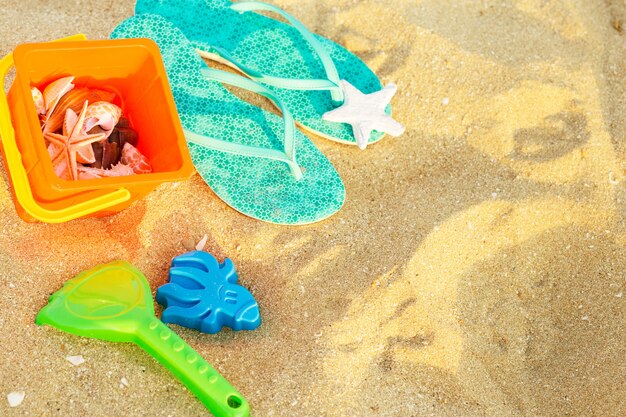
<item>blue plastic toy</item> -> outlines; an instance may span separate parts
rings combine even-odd
[[[167,323],[173,323],[186,327],[213,334],[219,332],[224,325],[236,330],[252,330],[257,328],[261,322],[260,314],[257,302],[247,289],[237,284],[238,278],[232,261],[228,258],[221,265],[211,254],[201,251],[193,251],[174,258],[169,273],[169,283],[158,288],[156,295],[156,301],[166,307],[160,320]]]

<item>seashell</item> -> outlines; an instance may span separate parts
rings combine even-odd
[[[133,169],[128,166],[121,163],[117,164],[112,166],[111,169],[104,169],[81,166],[78,167],[78,179],[81,180],[101,178],[123,176],[134,175]]]
[[[67,180],[71,179],[71,177],[67,160],[64,156],[65,149],[61,146],[57,145],[53,143],[50,143],[47,149],[50,156],[53,167],[54,172],[59,178]]]
[[[121,153],[125,143],[129,142],[132,146],[137,143],[137,135],[135,131],[129,128],[120,128],[116,126],[110,134],[107,140],[100,143],[95,143],[92,145],[95,153],[96,161],[90,165],[91,167],[108,169],[112,165],[116,164],[120,161]],[[90,134],[97,133],[106,133],[100,126],[96,126],[89,131]]]
[[[46,110],[45,103],[43,95],[40,90],[36,87],[31,87],[31,92],[34,104],[39,115],[42,115],[46,114]]]
[[[133,169],[130,167],[122,163],[118,163],[107,170],[105,170],[107,176],[122,176],[133,175],[134,173]]]
[[[106,133],[106,136],[109,136],[117,124],[122,114],[121,108],[109,102],[104,101],[100,101],[89,105],[85,117],[85,123],[83,128],[86,133],[96,126],[100,126]]]
[[[119,162],[120,158],[121,150],[118,143],[114,142],[104,141],[103,146],[102,163],[101,161],[102,168],[107,169],[111,168],[111,166]]]
[[[137,134],[133,129],[129,128],[120,127],[116,127],[117,132],[118,131],[120,143],[122,146],[127,142],[134,146],[137,146],[138,139],[138,135]]]
[[[64,95],[58,103],[55,109],[47,120],[44,126],[44,133],[55,132],[62,127],[67,108],[71,108],[74,112],[78,113],[81,109],[85,101],[92,103],[100,101],[113,101],[116,97],[115,93],[103,90],[90,89],[86,88],[78,88],[70,91]]]
[[[92,144],[92,148],[94,153],[95,161],[95,162],[90,164],[89,167],[96,168],[102,168],[103,155],[104,149],[104,143],[106,143],[106,140],[102,142],[97,142]]]
[[[121,159],[120,159],[122,163],[127,165],[133,169],[134,173],[138,174],[151,173],[152,169],[149,161],[147,157],[140,153],[134,146],[127,142],[124,146],[122,150]]]
[[[68,92],[74,88],[73,79],[74,81],[74,76],[69,76],[57,80],[49,84],[44,90],[43,95],[46,111],[46,116],[45,121],[49,118],[54,111],[61,98]]]
[[[129,128],[131,127],[130,122],[127,117],[122,116],[118,122],[119,123],[115,126],[118,128]]]
[[[99,168],[94,168],[82,166],[78,166],[77,170],[78,176],[78,180],[84,180],[102,178],[104,174],[101,172],[105,170],[103,170]]]

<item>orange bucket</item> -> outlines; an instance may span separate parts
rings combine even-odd
[[[86,216],[103,216],[119,212],[151,191],[161,183],[188,179],[194,170],[158,47],[153,41],[146,39],[87,41],[83,34],[49,43],[24,44],[17,47],[14,52],[0,61],[0,76],[4,80],[14,64],[17,74],[7,97],[0,88],[0,133],[5,163],[12,185],[16,209],[21,218],[27,221],[58,223]],[[115,92],[120,100],[119,104],[138,136],[138,150],[150,160],[154,172],[147,174],[71,181],[59,178],[55,173],[45,143],[31,93],[31,86],[41,87],[54,80],[71,75],[75,77],[74,84],[80,87],[96,88]]]

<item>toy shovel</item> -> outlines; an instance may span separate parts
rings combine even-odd
[[[67,282],[62,288],[51,296],[48,304],[39,313],[35,322],[40,325],[47,324],[69,333],[82,336],[117,342],[132,342],[143,348],[167,368],[196,395],[205,406],[217,417],[244,417],[249,415],[249,406],[246,400],[213,368],[196,352],[168,327],[156,318],[149,284],[141,272],[127,262],[115,261],[83,272]]]

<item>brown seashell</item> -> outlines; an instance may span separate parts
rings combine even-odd
[[[119,120],[117,125],[115,126],[118,128],[129,128],[131,127],[130,122],[127,117],[122,116]]]
[[[91,164],[89,164],[90,167],[95,168],[102,168],[103,152],[103,142],[97,142],[92,144],[92,146],[95,158],[95,162]]]
[[[117,128],[113,130],[109,136],[108,139],[109,142],[116,142],[121,148],[121,141],[119,131]]]
[[[138,138],[137,132],[130,128],[117,128],[117,129],[119,133],[120,141],[120,145],[123,147],[125,143],[129,143],[134,146],[136,147],[137,146]]]
[[[109,169],[113,165],[118,163],[120,158],[121,150],[118,143],[114,142],[104,141],[103,146],[102,169]]]

